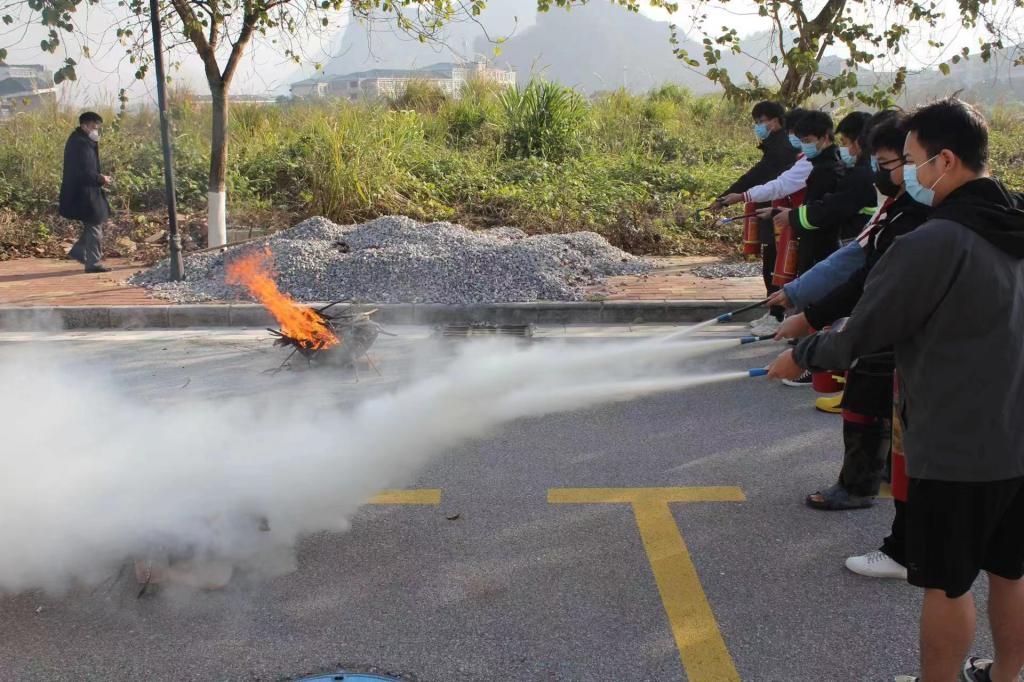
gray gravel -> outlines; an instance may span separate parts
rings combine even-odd
[[[156,295],[179,303],[249,298],[242,289],[224,284],[225,262],[238,254],[267,247],[273,252],[279,288],[297,299],[306,301],[337,300],[385,303],[463,303],[584,300],[588,287],[602,282],[608,276],[647,273],[652,265],[611,245],[594,232],[529,236],[518,228],[502,227],[477,232],[448,222],[423,224],[403,216],[388,216],[360,225],[341,226],[317,216],[267,238],[217,252],[200,253],[185,257],[185,282],[169,283],[167,260],[131,278],[129,283],[148,287]]]
[[[724,263],[713,263],[699,266],[693,269],[693,274],[702,278],[717,279],[762,276],[762,264],[758,262],[726,262]]]

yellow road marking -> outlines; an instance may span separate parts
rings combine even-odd
[[[381,505],[437,505],[441,504],[442,489],[409,489],[407,490],[390,490],[382,491],[369,500],[366,504]]]
[[[680,656],[688,678],[692,682],[738,682],[740,678],[720,632],[685,543],[669,507],[670,503],[681,502],[745,501],[745,497],[741,489],[734,487],[680,487],[676,488],[583,488],[549,489],[548,502],[554,504],[631,504],[638,527]]]

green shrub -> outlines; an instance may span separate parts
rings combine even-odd
[[[525,89],[510,88],[498,95],[505,117],[504,150],[506,157],[513,158],[538,157],[555,162],[580,155],[583,151],[583,141],[587,125],[587,107],[582,98],[573,90],[557,84],[533,79]]]

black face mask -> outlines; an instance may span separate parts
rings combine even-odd
[[[888,197],[895,197],[902,191],[902,186],[893,182],[891,178],[891,171],[887,170],[883,168],[879,168],[874,175],[874,183],[878,190],[884,195]]]

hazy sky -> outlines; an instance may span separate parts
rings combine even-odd
[[[125,49],[118,44],[110,26],[117,0],[102,0],[98,6],[88,7],[85,2],[75,18],[88,35],[92,59],[83,58],[78,44],[67,44],[68,54],[79,61],[79,82],[60,88],[61,98],[80,104],[114,103],[120,87],[128,87],[133,99],[149,96],[152,86],[152,77],[140,84],[134,77],[135,67],[127,62]],[[285,60],[280,50],[267,45],[256,45],[242,64],[233,86],[234,93],[254,93],[283,90],[296,77],[297,67]],[[46,36],[44,30],[27,22],[29,15],[27,9],[13,26],[0,26],[0,45],[9,48],[8,63],[41,63],[54,68],[60,66],[65,55],[62,47],[54,56],[39,49],[39,41]],[[727,24],[745,35],[770,28],[769,20],[758,16],[751,3],[739,0],[728,3],[728,11],[722,8],[710,10],[707,26],[714,29]],[[207,92],[201,64],[197,57],[184,57],[180,70],[173,74],[176,79],[186,81],[196,92]],[[953,14],[948,27],[939,34],[947,42],[958,46],[971,46],[977,44],[977,35],[958,28]],[[305,52],[312,61],[325,61],[329,55],[324,39],[311,38],[305,41]],[[912,68],[927,66],[935,57],[924,47],[927,35],[916,36],[915,54],[924,57],[911,64]],[[684,30],[692,26],[692,11],[682,2],[681,10],[671,19]],[[664,11],[647,8],[644,13],[654,19],[668,21],[669,17]],[[955,0],[939,0],[939,4],[956,8]],[[344,25],[345,17],[339,15],[335,23],[339,28]],[[899,58],[884,66],[901,63]],[[666,51],[671,50],[666,35]]]

